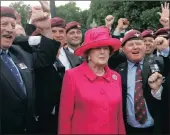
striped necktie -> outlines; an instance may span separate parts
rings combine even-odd
[[[137,66],[136,75],[135,89],[134,100],[135,116],[136,120],[141,124],[144,124],[146,122],[147,118],[146,107],[144,98],[143,94],[142,79],[142,72],[140,66],[140,64],[138,63],[134,65]]]

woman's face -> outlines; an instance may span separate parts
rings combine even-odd
[[[100,65],[98,66],[105,65],[106,65],[108,61],[110,55],[110,51],[109,46],[105,46],[107,47],[101,47],[93,49],[90,50],[88,57],[89,62],[93,63],[95,65]]]

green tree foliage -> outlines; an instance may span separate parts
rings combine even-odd
[[[91,3],[89,11],[90,13],[88,20],[88,22],[91,22],[93,17],[94,18],[95,18],[97,23],[100,25],[102,25],[105,23],[104,20],[107,15],[110,14],[116,17],[113,25],[114,28],[117,24],[117,22],[119,18],[126,18],[130,21],[130,25],[129,29],[133,28],[140,29],[145,29],[149,28],[156,29],[159,27],[160,27],[159,21],[159,17],[156,12],[160,11],[161,9],[161,3],[163,2],[157,1],[119,1],[107,0],[109,1],[103,0],[92,0]]]
[[[31,11],[30,5],[26,5],[21,1],[17,2],[15,2],[10,4],[9,6],[13,8],[19,13],[20,13],[22,26],[25,27],[27,22],[29,21],[28,18],[29,20],[30,9]]]
[[[79,9],[81,8],[77,7],[76,8],[76,3],[74,2],[70,2],[66,4],[58,7],[56,7],[56,16],[59,17],[60,17],[66,20],[66,22],[76,21],[81,23],[82,27],[83,34],[85,32],[87,28],[86,24],[88,17],[89,13],[88,10],[85,10],[83,11]]]

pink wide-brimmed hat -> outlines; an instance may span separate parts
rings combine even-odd
[[[84,42],[80,47],[75,50],[75,55],[79,56],[83,56],[86,51],[90,49],[101,47],[108,46],[112,47],[114,51],[118,50],[120,48],[121,42],[119,39],[113,38],[110,36],[109,29],[107,27],[103,27],[103,26],[101,27],[93,28],[87,31],[86,30]]]

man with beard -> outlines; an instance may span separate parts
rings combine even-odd
[[[42,28],[42,35],[40,45],[41,43],[40,50],[35,54],[28,53],[24,50],[18,45],[12,45],[15,35],[16,18],[14,9],[7,7],[1,7],[1,33],[0,56],[0,63],[1,67],[0,71],[0,94],[1,104],[0,108],[1,120],[1,127],[0,129],[2,134],[15,134],[34,133],[35,129],[34,130],[35,118],[34,106],[35,94],[35,86],[34,69],[45,67],[51,64],[51,63],[55,58],[55,54],[57,53],[59,46],[58,42],[52,40],[52,34],[49,23],[49,14],[42,12],[37,12],[38,9],[34,9],[35,13],[32,19],[37,27]]]
[[[78,65],[82,63],[82,58],[79,57],[74,55],[74,50],[78,48],[80,45],[82,41],[82,37],[81,26],[78,22],[74,21],[72,22],[68,22],[70,23],[66,24],[65,30],[66,28],[66,36],[67,44],[67,48],[62,47],[60,50],[59,57],[59,59],[65,67],[66,70],[77,66]]]
[[[143,31],[142,34],[143,40],[146,46],[146,50],[145,54],[150,57],[153,57],[155,55],[153,54],[156,47],[155,48],[154,39],[154,32],[153,31],[148,29],[148,30]]]

